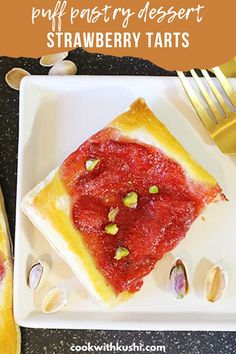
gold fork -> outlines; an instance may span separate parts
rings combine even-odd
[[[202,104],[191,85],[189,81],[181,71],[177,71],[178,75],[187,94],[198,115],[208,132],[210,136],[216,143],[223,153],[230,154],[236,154],[236,93],[231,84],[226,78],[218,66],[212,69],[232,105],[232,108],[225,100],[206,70],[201,70],[202,74],[215,97],[223,112],[220,111],[215,103],[212,99],[203,83],[203,80],[199,78],[195,70],[190,71],[202,95],[210,109],[213,117],[211,115],[208,111]]]

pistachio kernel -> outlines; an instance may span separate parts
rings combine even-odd
[[[154,186],[150,186],[149,191],[150,194],[157,194],[159,191],[159,189],[157,185],[152,185]]]
[[[111,207],[109,212],[108,214],[108,218],[109,222],[114,222],[116,217],[117,216],[119,212],[119,208],[117,207],[115,208]]]
[[[99,159],[89,159],[91,160],[87,160],[86,163],[86,170],[88,171],[92,171],[100,161]]]
[[[118,233],[119,229],[117,225],[113,223],[112,224],[108,224],[105,228],[105,232],[108,234],[112,235],[116,235]]]
[[[122,200],[124,205],[129,208],[136,208],[138,200],[138,194],[135,192],[131,192],[127,194]]]
[[[115,254],[114,259],[119,260],[129,255],[129,250],[124,247],[119,247],[118,249],[117,247]]]
[[[170,283],[172,291],[174,295],[177,299],[183,299],[186,294],[187,294],[189,286],[188,285],[188,279],[186,269],[181,259],[178,259],[175,263],[175,264],[172,268],[170,274]]]

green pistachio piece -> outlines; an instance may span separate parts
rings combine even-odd
[[[121,247],[117,248],[117,249],[115,253],[114,259],[119,260],[129,255],[129,250],[124,247]]]
[[[115,208],[111,208],[108,214],[108,218],[109,222],[114,222],[116,217],[117,216],[119,212],[119,208],[117,207]]]
[[[111,235],[115,235],[117,234],[119,230],[117,225],[112,223],[110,224],[109,224],[105,227],[105,231],[106,233]]]
[[[99,159],[90,159],[86,161],[86,170],[88,171],[92,171],[100,161]]]
[[[152,185],[154,186],[150,186],[149,191],[150,194],[157,194],[159,191],[159,189],[157,185]]]
[[[126,207],[131,208],[136,208],[138,201],[138,194],[135,192],[131,192],[129,193],[122,199],[123,201],[123,203]]]

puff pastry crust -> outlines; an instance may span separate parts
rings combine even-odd
[[[36,227],[43,233],[52,246],[71,267],[76,275],[95,298],[99,301],[109,306],[128,298],[133,295],[127,291],[122,292],[117,296],[113,289],[96,266],[94,260],[83,241],[82,234],[74,226],[70,211],[70,198],[57,170],[52,171],[49,176],[26,195],[23,200],[22,205],[23,210],[28,216]],[[151,145],[163,151],[169,158],[174,160],[181,165],[191,180],[195,181],[207,188],[211,189],[217,186],[217,181],[195,161],[159,120],[155,116],[150,110],[143,99],[139,99],[133,103],[128,111],[120,115],[109,124],[109,127],[115,128],[119,130],[121,136],[126,136],[142,143]],[[221,193],[220,187],[217,198]]]
[[[0,354],[20,354],[20,331],[18,327],[15,323],[13,316],[13,308],[12,304],[13,300],[13,291],[12,262],[11,249],[10,238],[6,215],[4,205],[3,196],[0,188],[0,247],[1,257],[5,267],[5,273],[2,280],[0,282]]]

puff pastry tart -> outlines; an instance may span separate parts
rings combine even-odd
[[[12,286],[13,288],[12,279],[12,262],[10,244],[10,238],[6,216],[1,188],[0,189],[0,354],[20,354],[20,331],[15,322],[13,316],[12,303],[13,297]]]
[[[222,192],[216,180],[200,166],[176,140],[159,120],[153,114],[142,99],[138,99],[131,108],[85,142],[42,182],[26,195],[23,201],[23,210],[56,250],[71,267],[80,280],[97,299],[108,305],[127,298],[142,287],[144,277],[151,272],[157,262],[167,252],[172,250],[185,236],[194,221],[208,204],[222,197]]]

